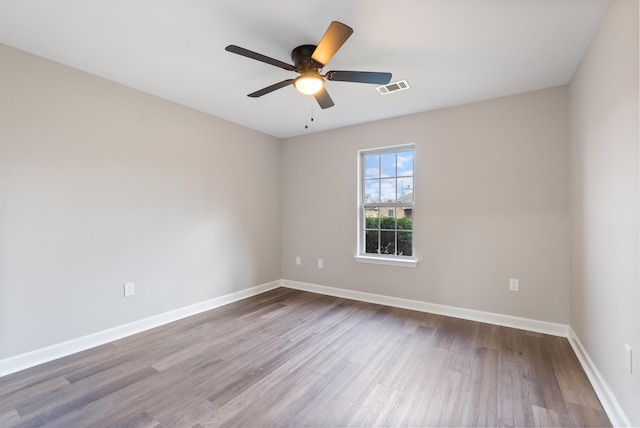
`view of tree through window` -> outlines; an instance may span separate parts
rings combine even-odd
[[[389,151],[367,152],[362,155],[362,204],[364,249],[364,254],[375,254],[401,256],[413,256],[413,207],[414,201],[413,186],[414,182],[413,177],[414,156],[413,149],[404,149],[396,151]]]

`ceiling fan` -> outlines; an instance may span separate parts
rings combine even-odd
[[[331,107],[335,104],[325,89],[325,80],[377,84],[381,85],[389,83],[391,79],[391,73],[381,72],[349,71],[330,71],[323,75],[320,71],[331,59],[340,48],[353,33],[353,29],[346,25],[334,20],[329,26],[318,45],[301,45],[292,50],[291,57],[294,65],[289,64],[235,45],[226,46],[225,50],[242,56],[263,62],[283,69],[300,73],[298,77],[279,82],[247,95],[253,98],[260,97],[281,88],[292,85],[303,94],[313,95],[322,109]]]

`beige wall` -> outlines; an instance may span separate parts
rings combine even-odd
[[[0,359],[8,357],[200,302],[280,278],[279,140],[153,97],[61,65],[0,45],[0,264]],[[122,283],[135,281],[136,296],[124,299]],[[260,215],[255,215],[255,206],[261,206]]]
[[[640,317],[639,238],[639,166],[638,89],[638,0],[614,0],[570,86],[571,138],[572,251],[571,324],[606,382],[614,393],[633,426],[640,426]],[[632,345],[635,355],[633,376],[628,373],[624,364],[624,343]]]
[[[568,324],[569,272],[568,120],[566,86],[550,89],[284,140],[282,146],[282,274],[284,279],[517,316]],[[357,150],[415,142],[415,250],[420,265],[416,268],[355,263],[356,229]],[[508,278],[520,278],[520,293],[508,292]],[[323,258],[324,268],[317,268],[317,258]],[[302,257],[302,265],[296,267],[295,256]]]

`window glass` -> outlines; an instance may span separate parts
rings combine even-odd
[[[396,202],[396,179],[394,178],[392,179],[380,179],[380,202]]]
[[[381,172],[380,177],[396,177],[396,153],[390,153],[386,154],[380,156],[381,162]]]
[[[366,180],[365,185],[365,202],[370,203],[375,203],[380,202],[380,185],[379,180]]]
[[[365,161],[364,163],[365,173],[365,178],[379,178],[380,174],[380,166],[379,168],[380,156],[378,155],[369,155],[364,157]]]
[[[409,151],[405,152],[399,152],[397,155],[397,167],[398,171],[397,176],[401,177],[408,176],[413,176],[413,151]]]

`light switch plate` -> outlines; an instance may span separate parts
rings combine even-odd
[[[124,297],[129,297],[134,295],[135,293],[135,286],[133,282],[129,282],[124,284]]]

